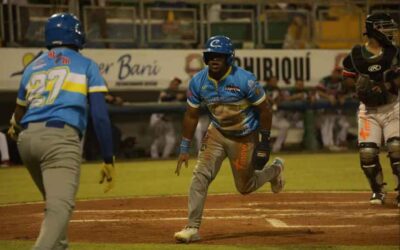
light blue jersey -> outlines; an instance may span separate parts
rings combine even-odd
[[[17,104],[27,107],[27,111],[21,122],[22,125],[32,122],[40,122],[53,120],[62,121],[76,128],[82,133],[86,129],[88,112],[87,97],[88,93],[99,92],[108,92],[107,88],[96,63],[73,50],[64,47],[62,48],[55,48],[42,55],[29,65],[24,71],[21,81],[17,99]]]
[[[232,66],[219,82],[209,77],[207,67],[196,74],[192,79],[189,86],[187,103],[194,108],[199,108],[201,103],[205,103],[208,109],[211,119],[212,124],[224,134],[234,136],[245,136],[258,129],[259,125],[258,116],[258,112],[255,111],[254,106],[259,104],[264,101],[266,97],[263,89],[257,81],[253,74],[237,66]]]

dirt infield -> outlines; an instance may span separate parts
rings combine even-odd
[[[200,232],[203,238],[201,243],[208,244],[285,245],[305,244],[320,245],[396,245],[400,244],[400,211],[392,204],[395,194],[389,194],[387,202],[384,206],[372,206],[368,204],[369,193],[285,193],[277,195],[264,193],[259,193],[246,196],[236,194],[228,195],[210,195],[207,200],[202,226]],[[139,198],[88,201],[79,201],[70,224],[69,236],[72,242],[85,242],[142,243],[174,243],[173,236],[174,232],[181,229],[186,224],[186,213],[187,197],[147,197]],[[0,240],[34,240],[37,235],[43,215],[43,204],[21,204],[21,205],[0,206]]]

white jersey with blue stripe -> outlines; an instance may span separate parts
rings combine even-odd
[[[88,110],[87,97],[88,93],[97,92],[108,92],[107,88],[97,65],[91,60],[83,56],[78,52],[68,48],[62,47],[55,48],[40,56],[25,69],[21,81],[18,93],[17,104],[27,107],[27,111],[20,123],[23,125],[32,122],[40,122],[57,120],[62,121],[78,129],[81,133],[86,129]]]
[[[237,66],[232,66],[222,78],[218,82],[208,76],[208,66],[196,74],[192,79],[189,86],[187,103],[194,108],[199,108],[201,103],[204,103],[208,109],[212,124],[224,134],[232,136],[245,136],[259,128],[259,118],[258,113],[254,107],[262,102],[266,99],[265,93],[253,74]]]

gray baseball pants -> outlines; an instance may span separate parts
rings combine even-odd
[[[380,146],[382,141],[382,135],[385,141],[390,138],[400,136],[400,105],[399,101],[397,101],[392,103],[375,108],[371,108],[367,107],[363,104],[360,105],[358,116],[358,140],[361,144],[361,142],[373,142]]]
[[[210,125],[206,135],[203,140],[202,148],[199,153],[197,163],[195,167],[189,192],[189,213],[188,217],[189,221],[188,226],[199,228],[201,223],[202,216],[209,185],[216,177],[221,167],[223,160],[228,157],[235,183],[236,189],[243,195],[248,194],[258,189],[265,183],[270,181],[278,175],[280,171],[275,168],[271,168],[267,166],[262,170],[256,172],[252,165],[252,155],[258,134],[256,133],[243,137],[235,138],[229,138],[221,134],[214,126]]]
[[[39,250],[68,249],[67,234],[67,229],[70,217],[75,204],[75,197],[79,186],[81,155],[80,140],[77,131],[73,128],[66,125],[62,128],[46,127],[46,123],[30,123],[27,129],[21,132],[18,139],[18,148],[24,164],[27,168],[34,182],[43,196],[45,203],[45,215],[41,226],[40,233],[33,249]]]

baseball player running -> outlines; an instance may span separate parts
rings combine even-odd
[[[234,50],[231,40],[225,36],[214,36],[208,39],[204,53],[204,61],[208,66],[195,75],[190,82],[187,97],[187,109],[183,121],[183,136],[180,146],[180,153],[175,173],[179,175],[183,163],[188,166],[190,144],[198,122],[201,102],[206,104],[211,119],[211,123],[203,140],[203,144],[199,152],[198,159],[193,175],[189,193],[188,223],[186,227],[173,235],[177,241],[189,243],[200,239],[198,231],[201,221],[208,188],[218,173],[224,159],[228,156],[237,190],[243,195],[248,194],[258,189],[266,182],[270,182],[273,193],[279,193],[284,187],[283,168],[283,161],[277,157],[268,167],[267,163],[270,155],[270,135],[272,112],[270,106],[267,102],[265,92],[256,80],[255,76],[234,64]]]
[[[394,45],[395,35],[398,30],[398,26],[390,16],[382,13],[367,15],[366,22],[366,30],[367,42],[363,45],[358,45],[354,46],[349,55],[344,59],[343,64],[344,68],[343,77],[353,78],[356,82],[356,92],[361,102],[359,107],[358,118],[358,136],[361,167],[370,184],[372,191],[372,195],[370,199],[370,204],[383,204],[385,200],[384,180],[381,165],[379,159],[379,154],[382,138],[382,134],[386,144],[391,164],[392,172],[397,178],[398,182],[396,190],[400,192],[400,130],[399,89],[400,57],[399,48]],[[400,193],[396,199],[397,206],[400,207]]]
[[[45,215],[34,249],[48,250],[53,249],[68,249],[67,234],[68,223],[75,204],[75,197],[79,184],[81,158],[80,139],[86,127],[88,110],[87,105],[88,101],[95,130],[101,146],[104,163],[101,169],[101,178],[100,183],[106,182],[104,191],[108,191],[114,186],[115,176],[110,122],[103,92],[108,91],[97,66],[92,60],[82,56],[78,51],[84,47],[85,39],[81,23],[74,15],[67,13],[59,13],[51,16],[45,26],[45,42],[49,51],[36,58],[24,71],[18,92],[16,108],[11,120],[11,126],[8,133],[14,138],[18,138],[18,148],[22,159],[45,201]]]

